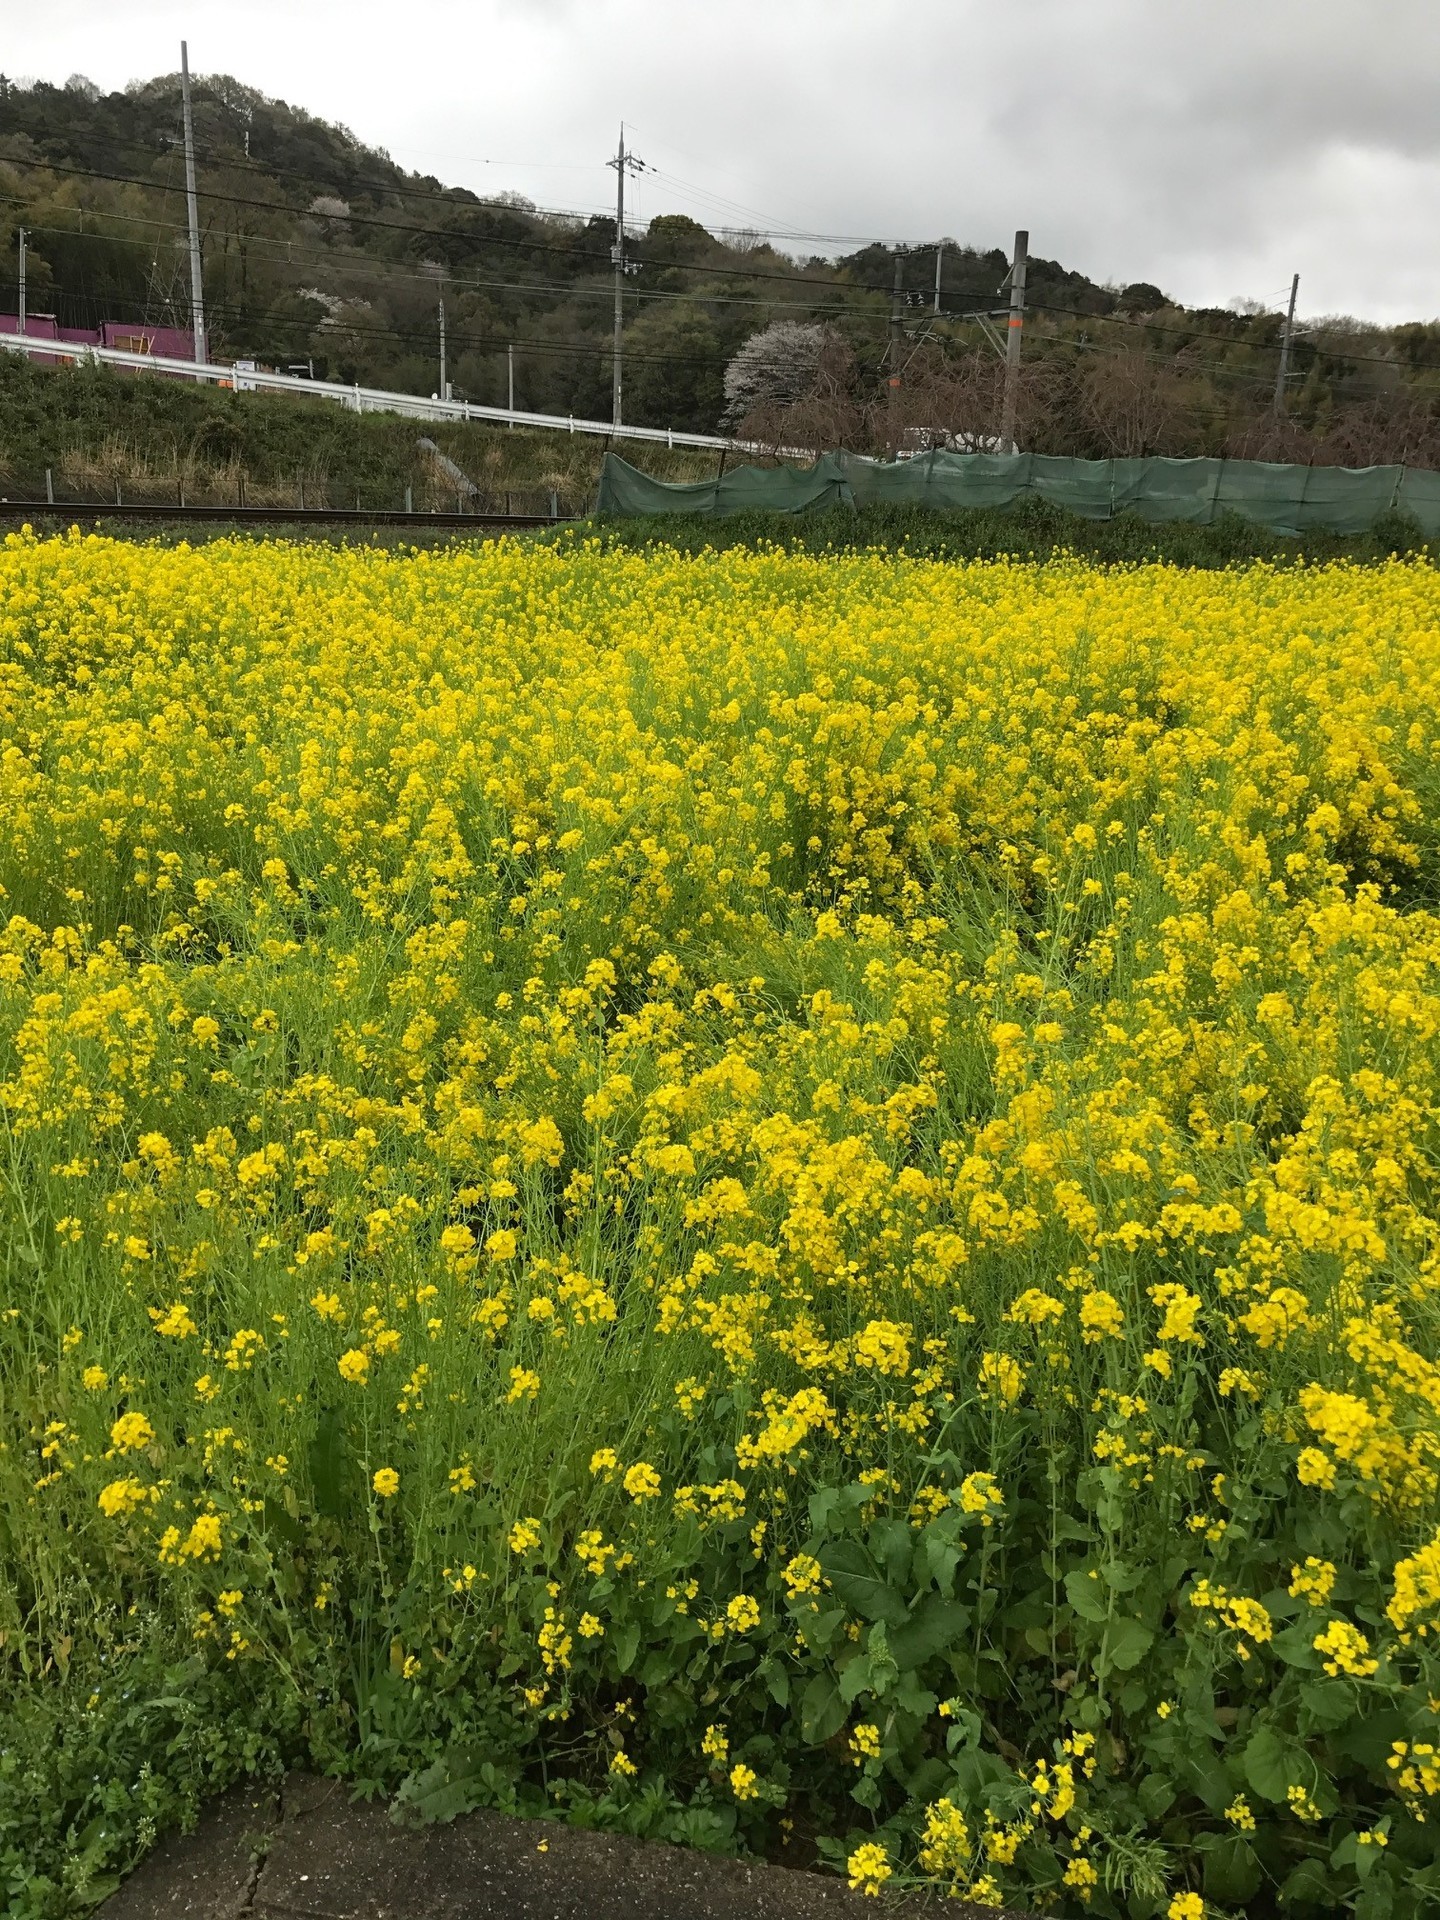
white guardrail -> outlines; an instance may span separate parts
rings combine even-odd
[[[228,387],[238,392],[279,392],[330,399],[358,413],[385,412],[433,422],[485,421],[716,451],[755,452],[751,444],[720,436],[624,425],[581,418],[486,406],[464,401],[444,400],[260,370],[238,364],[206,363],[34,336],[0,333],[0,346],[36,357],[54,358],[69,364],[91,362],[165,374]]]

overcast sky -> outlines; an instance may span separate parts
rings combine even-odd
[[[484,192],[517,189],[541,205],[587,210],[613,204],[614,176],[604,165],[623,117],[636,152],[655,168],[630,187],[637,214],[685,211],[710,224],[918,242],[946,234],[973,245],[1008,247],[1016,226],[1029,227],[1032,250],[1106,281],[1149,280],[1192,306],[1249,298],[1277,307],[1299,270],[1301,313],[1350,312],[1380,322],[1440,316],[1440,4],[1435,0],[988,0],[408,0],[188,0],[68,0],[54,7],[0,0],[0,61],[12,76],[62,81],[80,71],[107,90],[178,66],[178,39],[188,37],[193,72],[223,72],[350,128],[403,163]]]

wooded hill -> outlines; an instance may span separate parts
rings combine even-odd
[[[219,75],[193,85],[208,320],[214,357],[248,356],[345,380],[428,393],[438,386],[437,301],[446,305],[450,376],[457,396],[504,405],[507,346],[515,345],[517,405],[542,411],[609,416],[613,220],[538,209],[513,195],[486,198],[407,171],[348,132]],[[1295,345],[1284,421],[1271,412],[1281,315],[1180,308],[1147,282],[1112,289],[1046,258],[1031,259],[1020,426],[1022,445],[1082,455],[1229,452],[1261,457],[1440,462],[1440,322],[1384,330],[1345,320],[1309,327]],[[750,428],[763,434],[876,448],[995,432],[1000,360],[973,311],[996,309],[1009,260],[1001,249],[947,248],[940,316],[933,315],[934,243],[905,255],[904,379],[897,397],[883,382],[895,254],[878,244],[840,258],[796,258],[754,235],[712,233],[684,214],[660,215],[629,241],[636,270],[626,284],[626,419],[641,424],[713,431],[723,417],[725,368],[744,340],[777,319],[824,323],[830,345],[813,390],[797,405],[761,409]],[[79,326],[121,318],[189,323],[179,76],[169,74],[105,96],[82,81],[21,87],[0,77],[0,242],[15,268],[17,226],[29,229],[29,306]]]

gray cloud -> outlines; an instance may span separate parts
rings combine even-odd
[[[665,171],[636,185],[642,213],[681,208],[715,225],[758,208],[768,221],[829,233],[1006,245],[1015,225],[1029,227],[1035,249],[1102,278],[1154,280],[1188,302],[1278,298],[1294,269],[1302,273],[1302,308],[1391,320],[1440,314],[1440,268],[1425,241],[1440,222],[1440,123],[1432,103],[1440,59],[1440,7],[1415,0],[1036,0],[1004,10],[980,0],[597,0],[497,0],[285,5],[73,0],[62,14],[6,20],[6,63],[59,81],[79,67],[105,86],[173,67],[182,30],[197,69],[222,70],[346,124],[406,162],[485,191],[514,186],[544,205],[603,206],[613,187],[603,163],[623,113],[640,152]]]

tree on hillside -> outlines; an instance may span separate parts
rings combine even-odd
[[[1192,445],[1191,413],[1194,397],[1187,386],[1188,363],[1181,354],[1160,363],[1141,344],[1091,358],[1081,379],[1080,413],[1098,441],[1095,451],[1103,457],[1132,458],[1160,452],[1186,454],[1202,449]]]
[[[795,401],[762,401],[750,408],[737,422],[740,436],[770,450],[807,449],[816,453],[835,448],[858,448],[866,443],[868,431],[865,407],[858,391],[860,367],[850,346],[831,329],[816,329],[824,334],[819,356],[805,391]]]
[[[684,214],[658,215],[650,221],[643,244],[643,260],[646,267],[657,268],[706,262],[721,252],[714,238],[701,224]]]
[[[734,426],[761,409],[771,410],[792,406],[809,397],[815,389],[829,332],[822,324],[779,320],[747,338],[734,355],[724,373],[725,422]]]
[[[648,307],[627,327],[624,335],[626,417],[638,424],[701,432],[715,432],[724,400],[722,351],[714,326],[701,307],[677,300]]]

